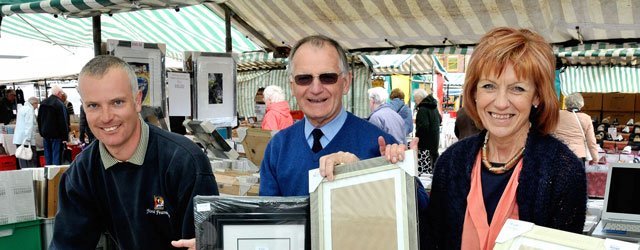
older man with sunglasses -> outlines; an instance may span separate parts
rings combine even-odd
[[[403,145],[398,145],[393,137],[372,124],[344,110],[342,103],[342,96],[348,93],[352,80],[345,52],[335,40],[324,36],[317,35],[303,38],[293,48],[289,57],[288,71],[290,75],[290,84],[292,92],[305,116],[303,120],[281,131],[273,137],[266,149],[261,166],[260,196],[308,196],[308,171],[319,167],[322,175],[333,181],[333,167],[337,164],[386,155],[391,162],[402,160]],[[426,207],[427,196],[423,188],[418,188],[420,207]],[[386,142],[393,144],[387,146]]]

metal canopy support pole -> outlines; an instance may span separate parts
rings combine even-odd
[[[231,25],[232,11],[225,5],[224,11],[225,13],[225,31],[226,37],[225,35],[226,50],[227,54],[232,52],[232,46],[231,29]]]
[[[101,17],[102,16],[98,15],[92,17],[93,36],[94,50],[94,55],[97,56],[101,54]]]

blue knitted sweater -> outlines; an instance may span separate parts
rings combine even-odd
[[[587,192],[586,176],[583,164],[567,146],[551,136],[542,136],[533,129],[528,133],[523,159],[523,166],[520,174],[516,197],[520,220],[528,221],[541,226],[578,233],[582,232],[586,212]],[[463,226],[467,203],[466,199],[470,189],[470,182],[471,170],[477,155],[482,145],[486,130],[478,135],[471,136],[450,146],[438,159],[434,173],[429,205],[427,209],[426,234],[422,243],[422,249],[460,249]]]
[[[308,145],[304,135],[304,120],[297,122],[288,128],[277,133],[271,140],[266,148],[260,171],[260,196],[308,196],[308,171],[319,167],[319,157],[340,151],[353,153],[360,159],[367,159],[380,156],[379,147],[377,141],[378,136],[384,136],[386,143],[396,143],[395,139],[372,124],[347,112],[347,119],[342,127],[333,139],[321,151],[314,153]]]

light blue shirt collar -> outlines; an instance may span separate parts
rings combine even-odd
[[[347,118],[347,112],[342,107],[339,113],[332,121],[319,128],[325,134],[321,137],[320,141],[324,149],[329,143],[337,134],[344,124]],[[313,143],[313,137],[311,134],[312,130],[316,128],[310,122],[305,115],[305,121],[304,134],[309,146],[312,147]]]

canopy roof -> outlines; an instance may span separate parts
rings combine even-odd
[[[148,10],[115,14],[111,16],[103,15],[101,19],[102,27],[102,40],[112,39],[167,44],[167,56],[176,59],[181,59],[184,51],[225,52],[225,30],[224,21],[202,4],[181,8],[179,13],[172,9]],[[82,47],[93,47],[92,20],[87,18],[64,18],[60,16],[57,18],[49,14],[36,14],[22,15],[16,14],[3,18],[1,32],[58,44]],[[235,29],[232,32],[233,49],[238,52],[259,50],[260,48]]]
[[[448,53],[443,47],[460,48],[475,44],[481,36],[494,27],[505,26],[528,28],[540,33],[551,43],[565,47],[569,45],[577,45],[580,39],[586,42],[604,40],[614,43],[620,43],[622,39],[636,39],[640,37],[640,2],[630,0],[608,1],[543,0],[531,1],[511,0],[499,1],[407,0],[364,1],[288,0],[227,0],[221,5],[207,4],[221,13],[224,5],[230,8],[236,15],[268,40],[272,44],[293,46],[298,39],[306,36],[319,33],[338,39],[344,47],[352,51],[364,51],[368,50],[436,47],[442,49],[434,53]],[[471,50],[459,50],[456,52],[464,54]],[[263,47],[270,46],[261,42]],[[244,34],[251,34],[247,29]]]

